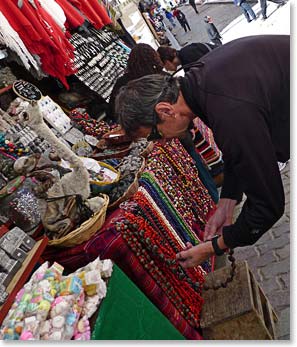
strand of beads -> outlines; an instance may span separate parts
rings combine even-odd
[[[154,149],[148,159],[146,169],[153,174],[156,180],[162,187],[173,202],[175,206],[178,210],[182,210],[183,217],[191,227],[193,223],[198,223],[201,230],[203,230],[207,220],[213,211],[215,206],[211,198],[206,189],[202,184],[199,179],[197,170],[192,159],[185,150],[178,140],[172,140],[163,146],[157,143]]]
[[[182,299],[174,289],[171,283],[167,281],[165,276],[157,265],[155,261],[150,257],[146,249],[142,247],[142,245],[139,240],[139,238],[143,238],[144,232],[143,230],[137,230],[137,234],[135,231],[138,226],[139,225],[135,223],[131,224],[128,220],[123,220],[125,221],[117,222],[116,227],[118,231],[119,231],[131,250],[132,250],[137,257],[144,268],[149,272],[156,282],[162,289],[167,295],[168,299],[172,302],[180,313],[185,317],[185,311],[183,314]],[[154,259],[156,256],[157,248],[154,246],[152,250]]]
[[[165,213],[160,209],[159,208],[155,201],[147,190],[143,187],[139,187],[138,192],[141,192],[145,197],[152,211],[154,211],[154,214],[158,216],[166,225],[166,226],[170,231],[172,233],[172,237],[176,238],[179,244],[184,250],[185,246],[185,241],[183,242],[179,234],[179,228],[180,224],[178,222],[175,226],[171,219],[171,215],[170,214],[168,219],[166,216],[168,215],[168,211],[165,207],[164,211]],[[201,269],[206,273],[204,274],[211,272],[211,260],[209,259],[201,263]],[[197,240],[195,240],[195,242],[188,241],[195,245],[196,243],[197,245]]]
[[[178,242],[182,247],[185,247],[185,242],[181,239],[179,235],[174,228],[169,220],[158,206],[147,191],[146,191],[144,187],[139,187],[138,192],[139,192],[143,194],[150,205],[152,210],[154,210],[157,214],[163,220],[166,225],[171,231],[171,232],[174,236]]]
[[[172,229],[168,227],[161,215],[157,213],[153,206],[142,192],[137,192],[133,198],[137,203],[136,212],[149,223],[154,230],[158,230],[162,236],[166,239],[169,244],[171,248],[175,253],[175,254],[183,250],[184,246],[179,243],[176,237],[176,232],[172,233]],[[199,275],[205,271],[199,266],[192,269],[193,273],[197,271],[199,272]]]
[[[200,240],[197,238],[196,234],[193,233],[190,224],[189,226],[183,217],[184,215],[180,208],[178,211],[173,205],[166,194],[154,179],[152,175],[147,172],[142,174],[139,182],[147,191],[155,202],[163,212],[168,220],[170,220],[172,224],[179,233],[180,237],[186,242],[190,242],[194,244],[198,244]]]
[[[188,320],[191,325],[197,327],[199,323],[199,315],[203,301],[201,294],[201,285],[204,281],[203,272],[198,269],[187,271],[191,274],[185,272],[175,259],[175,252],[167,240],[159,234],[159,230],[152,228],[143,217],[137,216],[126,212],[125,217],[129,222],[119,228],[128,245],[140,260],[140,261],[156,280],[157,282],[168,294],[169,299],[175,304],[183,316]],[[182,300],[176,299],[175,291]],[[177,304],[182,302],[181,306]],[[158,270],[156,273],[156,266]],[[161,276],[159,276],[161,270]]]
[[[80,112],[77,110],[72,110],[69,116],[74,124],[81,130],[86,134],[93,136],[97,138],[101,138],[105,133],[107,133],[116,127],[118,125],[110,125],[104,121],[98,121],[95,119],[91,118],[87,112]]]

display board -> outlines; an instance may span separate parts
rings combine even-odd
[[[25,100],[30,101],[37,101],[41,99],[42,98],[42,94],[40,90],[34,85],[29,82],[22,80],[18,80],[13,83],[13,90],[17,95]]]

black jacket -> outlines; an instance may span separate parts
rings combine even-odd
[[[179,58],[183,67],[187,64],[193,63],[197,61],[203,56],[213,50],[213,49],[218,47],[217,45],[206,43],[192,43],[182,48],[181,50],[177,51],[177,55]],[[189,68],[184,68],[184,72],[189,71]]]
[[[290,149],[290,36],[265,35],[261,36],[247,37],[232,41],[201,58],[199,66],[192,67],[185,77],[180,79],[182,93],[188,105],[213,131],[215,140],[223,153],[223,158],[225,163],[224,184],[222,189],[221,198],[230,198],[238,200],[243,192],[247,195],[247,199],[237,220],[234,225],[223,228],[223,235],[225,243],[230,247],[244,246],[255,243],[282,215],[284,210],[284,195],[282,183],[277,161],[285,162],[289,159]]]

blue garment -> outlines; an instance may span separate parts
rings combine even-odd
[[[248,22],[252,20],[256,19],[256,16],[253,10],[250,5],[246,2],[244,2],[246,1],[242,2],[240,6]]]
[[[234,4],[241,7],[242,12],[244,13],[245,17],[249,23],[252,20],[256,19],[256,16],[252,8],[246,1],[247,0],[234,0]]]

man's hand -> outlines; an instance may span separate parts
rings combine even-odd
[[[176,258],[181,266],[184,268],[188,268],[196,266],[200,264],[214,254],[213,248],[212,247],[211,242],[207,242],[194,246],[190,245],[192,244],[187,243],[187,250],[182,251],[176,254]]]
[[[210,218],[205,227],[204,237],[204,241],[210,240],[214,235],[221,235],[223,227],[226,226],[231,225],[232,223],[234,209],[236,204],[236,200],[226,199],[221,199],[219,202],[218,207],[216,211],[212,217]]]

